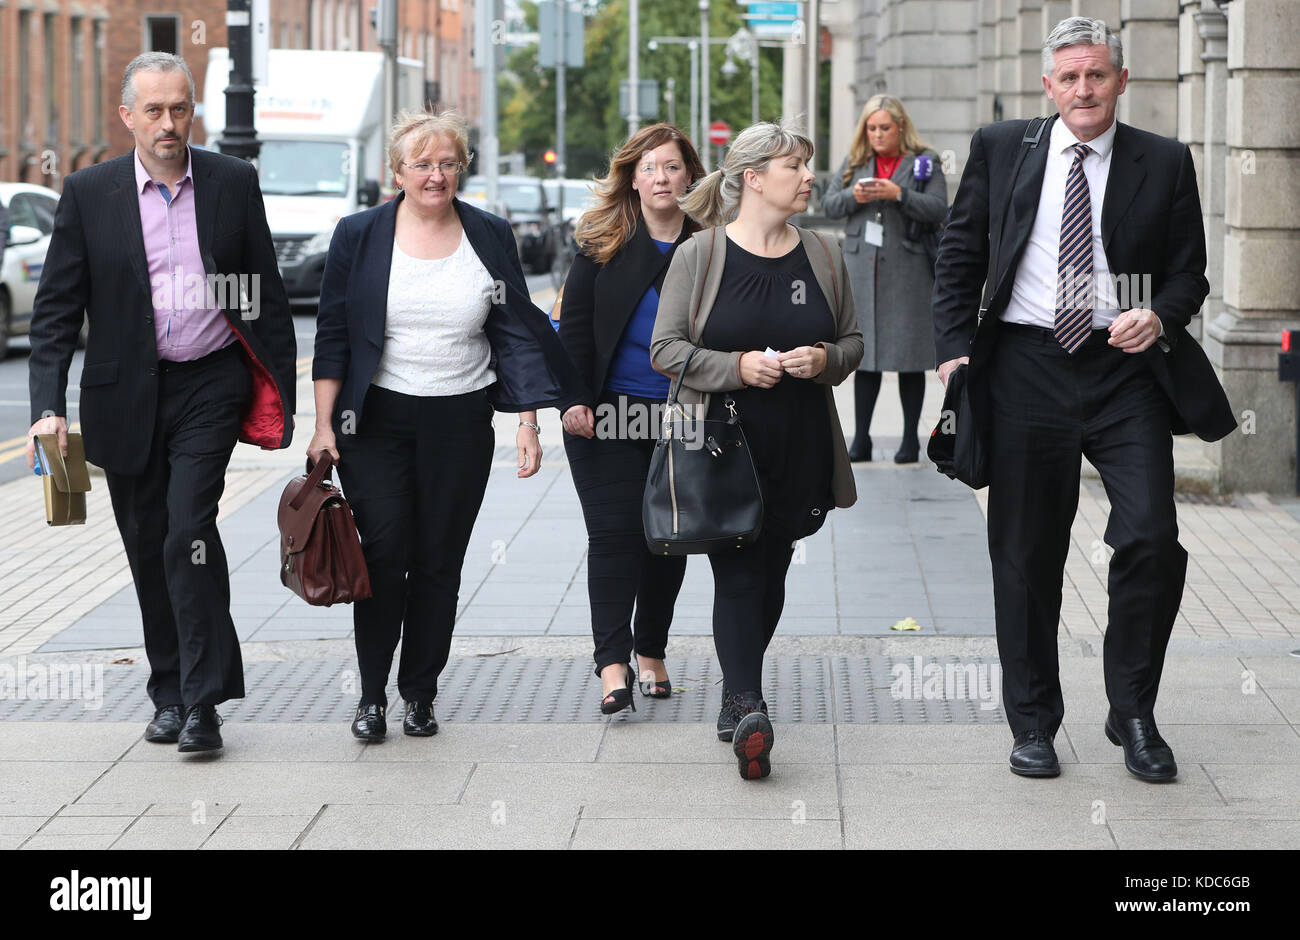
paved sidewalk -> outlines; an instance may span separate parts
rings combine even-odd
[[[0,848],[273,847],[598,847],[632,844],[684,847],[1291,847],[1300,842],[1300,660],[1287,655],[1300,644],[1300,507],[1260,495],[1183,499],[1178,516],[1191,563],[1157,715],[1182,767],[1178,783],[1153,788],[1130,778],[1100,728],[1106,711],[1099,659],[1106,614],[1105,495],[1096,481],[1085,479],[1069,557],[1060,641],[1067,714],[1058,745],[1065,773],[1053,781],[1023,781],[1005,769],[1010,740],[1000,707],[983,497],[941,477],[927,464],[897,468],[890,459],[899,435],[898,395],[891,376],[882,391],[874,431],[877,462],[856,468],[860,499],[799,548],[765,683],[777,728],[773,777],[746,784],[712,730],[719,692],[709,633],[712,587],[706,560],[690,561],[667,659],[677,693],[607,720],[598,714],[599,684],[591,672],[584,533],[553,410],[543,414],[544,470],[531,481],[514,478],[513,421],[498,418],[498,454],[465,567],[455,645],[438,704],[440,735],[362,746],[346,730],[357,695],[349,608],[311,609],[278,585],[274,510],[283,483],[300,469],[311,415],[298,415],[299,443],[288,453],[237,449],[220,512],[250,695],[224,706],[226,749],[221,759],[191,758],[139,739],[149,708],[138,610],[101,477],[95,479],[85,527],[47,530],[34,477],[0,486],[0,761]],[[933,425],[942,395],[931,382],[924,421]],[[838,390],[842,415],[851,432],[851,387]],[[912,634],[889,629],[908,616],[922,627]],[[12,681],[19,671],[30,678],[20,694]],[[304,373],[298,400],[312,401]]]

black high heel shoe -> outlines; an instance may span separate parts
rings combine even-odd
[[[896,452],[894,458],[895,464],[903,464],[918,463],[920,454],[919,439],[914,436],[909,439],[905,438]]]
[[[670,678],[666,676],[663,680],[652,679],[648,681],[639,681],[638,685],[642,695],[647,697],[659,699],[666,699],[672,696],[672,686]]]
[[[625,667],[625,686],[614,690],[602,697],[600,708],[601,713],[607,715],[613,714],[625,709],[630,705],[633,711],[637,711],[632,692],[635,673],[629,664]]]

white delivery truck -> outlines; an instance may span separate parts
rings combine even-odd
[[[314,305],[318,301],[325,256],[338,219],[379,202],[380,182],[388,178],[387,123],[383,115],[383,56],[380,52],[273,49],[268,52],[267,83],[257,86],[254,102],[255,127],[261,146],[258,161],[260,183],[282,278],[293,305]],[[201,112],[209,147],[214,149],[224,129],[230,66],[227,48],[213,48],[210,53]],[[420,109],[424,100],[423,65],[418,59],[398,58],[398,109]]]

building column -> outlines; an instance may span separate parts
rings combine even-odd
[[[1300,123],[1295,122],[1295,103],[1300,97],[1300,29],[1291,0],[1232,0],[1228,7],[1226,110],[1225,228],[1223,274],[1223,310],[1205,326],[1205,349],[1218,369],[1242,429],[1211,448],[1220,470],[1220,486],[1227,491],[1292,493],[1295,483],[1296,439],[1295,389],[1277,380],[1277,358],[1281,330],[1300,327],[1300,167]]]
[[[857,59],[855,11],[850,4],[839,3],[823,5],[822,22],[831,34],[832,45],[831,54],[829,142],[830,150],[818,163],[830,170],[835,170],[848,151],[861,106],[857,102],[855,83]]]

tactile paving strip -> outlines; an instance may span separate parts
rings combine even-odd
[[[773,721],[788,723],[1001,724],[1005,721],[1000,704],[1000,676],[996,661],[972,657],[846,657],[772,656],[765,662],[764,691]],[[498,656],[453,657],[441,676],[436,711],[440,722],[581,723],[606,720],[599,712],[600,684],[589,659]],[[219,710],[225,721],[348,723],[360,697],[355,661],[307,660],[288,662],[253,662],[245,665],[246,698],[223,703]],[[145,690],[148,670],[141,666],[104,665],[97,709],[89,696],[20,698],[6,685],[0,702],[0,721],[148,721],[154,712]],[[624,710],[613,719],[696,723],[715,721],[721,698],[721,671],[713,657],[691,656],[667,661],[675,693],[667,700],[649,700],[635,692],[639,713]],[[389,713],[400,714],[401,704],[394,685],[390,687]],[[95,695],[93,678],[85,686]]]

